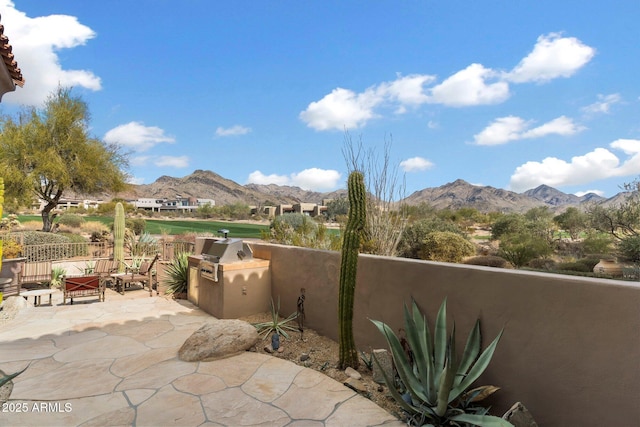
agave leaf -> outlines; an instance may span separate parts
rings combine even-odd
[[[470,398],[469,402],[478,402],[483,400],[497,391],[501,388],[491,385],[486,385],[484,386],[477,387],[464,393],[463,396],[466,399]]]
[[[421,337],[424,336],[424,341],[425,347],[424,351],[425,355],[426,381],[425,385],[427,394],[429,398],[428,402],[435,402],[437,398],[437,390],[435,380],[436,373],[434,365],[433,344],[433,340],[426,317],[421,313],[414,299],[413,304],[413,313],[414,323],[416,326]]]
[[[492,342],[484,351],[473,365],[465,378],[454,388],[449,396],[449,402],[453,401],[477,379],[485,370],[490,362],[499,341],[503,333],[502,329],[497,337]]]
[[[446,363],[445,365],[444,371],[441,373],[437,400],[436,415],[440,417],[444,416],[447,410],[448,404],[448,397],[453,383],[454,377],[454,371]]]
[[[447,346],[446,310],[446,298],[445,298],[439,309],[436,319],[434,341],[434,355],[435,371],[440,373],[444,371]]]
[[[411,395],[422,401],[427,401],[427,397],[424,391],[424,389],[418,378],[414,374],[412,368],[408,361],[403,349],[398,338],[390,327],[381,321],[371,320],[385,337],[390,348],[396,369],[403,383]]]
[[[466,376],[467,372],[478,357],[481,349],[481,342],[480,321],[479,318],[476,322],[474,327],[468,337],[463,354],[454,384],[459,385]]]
[[[421,412],[418,408],[412,405],[405,401],[395,387],[394,381],[387,376],[385,370],[381,366],[374,352],[373,355],[373,360],[383,374],[384,380],[391,394],[394,399],[403,409],[412,414]]]
[[[29,365],[21,370],[12,374],[8,375],[4,375],[0,380],[0,387],[4,386],[7,383],[25,371],[30,365],[29,363]]]
[[[464,414],[458,414],[460,415],[455,415],[450,418],[451,421],[458,421],[462,422],[467,423],[481,427],[515,427],[510,422],[501,418],[494,416],[486,415]]]
[[[428,346],[426,341],[427,337],[422,333],[424,329],[424,321],[418,320],[418,323],[422,323],[422,329],[416,322],[415,317],[412,317],[407,306],[404,306],[405,326],[405,331],[407,336],[407,340],[414,356],[414,373],[422,385],[424,390],[429,404],[435,404],[435,397],[429,388],[431,365],[430,361],[427,357],[427,353]],[[414,315],[416,308],[414,305]]]

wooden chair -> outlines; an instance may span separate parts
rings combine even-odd
[[[97,274],[105,284],[108,282],[112,282],[115,280],[113,276],[114,274],[118,273],[119,261],[110,259],[100,259],[96,261],[94,270],[94,274]]]
[[[52,261],[40,261],[38,262],[25,262],[19,276],[19,283],[21,288],[25,284],[41,284],[51,282],[52,266]]]
[[[154,271],[153,268],[159,257],[157,254],[150,263],[146,261],[141,264],[140,268],[137,272],[133,271],[111,275],[115,280],[116,286],[116,290],[120,293],[124,295],[125,289],[133,283],[140,283],[144,286],[148,286],[150,296],[152,296],[153,287],[156,286],[156,295],[160,294],[159,293],[157,281],[157,276]]]

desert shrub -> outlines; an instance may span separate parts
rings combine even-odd
[[[419,220],[407,225],[403,232],[398,245],[398,256],[408,258],[420,259],[419,253],[424,240],[430,232],[449,232],[464,235],[464,233],[457,224],[437,217],[433,217]]]
[[[263,239],[276,243],[310,248],[334,250],[339,250],[341,245],[340,237],[336,234],[329,232],[325,225],[318,223],[306,215],[298,213],[279,215],[273,220],[269,231],[263,234]]]
[[[43,226],[42,221],[26,221],[21,223],[21,225],[20,229],[26,231],[41,231]]]
[[[552,270],[556,269],[556,262],[549,258],[534,258],[527,263],[527,266],[533,269],[540,270]]]
[[[57,223],[63,226],[74,228],[80,228],[85,221],[85,220],[82,216],[75,214],[66,213],[58,218]]]
[[[9,259],[16,258],[21,256],[22,250],[22,246],[16,241],[10,238],[2,238],[2,259]]]
[[[144,231],[146,227],[146,222],[144,218],[127,218],[125,221],[125,227],[130,230],[136,235],[141,235]]]
[[[513,265],[518,268],[525,266],[532,260],[536,258],[543,258],[550,255],[553,250],[546,239],[526,233],[518,233],[511,235],[504,235],[501,240],[498,255],[506,259]]]
[[[188,259],[189,253],[177,253],[174,259],[166,266],[165,275],[165,279],[163,280],[163,284],[167,289],[164,293],[169,294],[186,293],[188,284],[189,272]]]
[[[0,230],[4,230],[9,231],[21,228],[21,224],[19,220],[18,219],[17,215],[13,214],[9,214],[4,218],[0,218]]]
[[[101,233],[105,233],[110,234],[110,228],[106,225],[100,222],[96,221],[87,221],[81,225],[82,232],[86,233],[91,234],[95,232]]]
[[[556,264],[556,270],[561,271],[568,271],[588,273],[593,271],[593,268],[590,269],[589,266],[580,262],[575,261],[571,262],[564,262]]]
[[[640,260],[640,236],[629,236],[620,241],[618,245],[619,254],[624,261],[639,262]]]
[[[461,262],[464,258],[475,254],[475,246],[469,241],[459,234],[446,231],[442,232],[441,231],[429,233],[423,241],[419,253],[420,259],[448,262]]]
[[[582,240],[582,249],[584,254],[600,254],[604,255],[612,253],[612,248],[613,238],[611,235],[599,232],[591,232]]]
[[[501,257],[497,256],[485,255],[480,256],[476,256],[465,260],[463,264],[485,266],[499,268],[511,268],[511,266],[507,260]]]

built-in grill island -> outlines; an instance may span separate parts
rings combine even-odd
[[[253,257],[253,253],[249,244],[238,238],[228,238],[228,230],[219,230],[225,236],[221,238],[196,238],[195,249],[195,255],[189,256],[189,264],[188,297],[189,301],[219,319],[237,318],[268,311],[271,294],[270,261]]]

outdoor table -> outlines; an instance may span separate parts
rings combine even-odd
[[[41,296],[45,295],[49,295],[49,304],[52,305],[52,295],[55,291],[55,289],[38,289],[34,290],[31,290],[20,292],[20,295],[26,299],[30,296],[34,296],[34,305],[37,306],[41,305]]]

